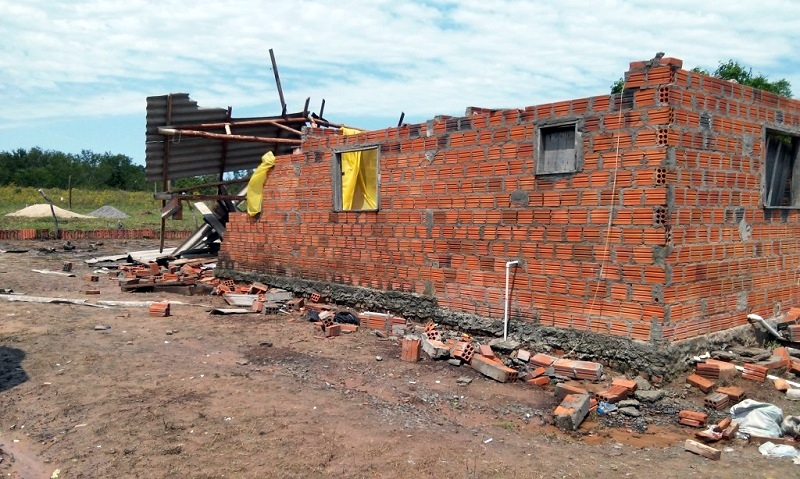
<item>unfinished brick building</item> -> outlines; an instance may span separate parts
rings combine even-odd
[[[469,328],[496,329],[504,314],[505,263],[514,261],[510,299],[511,330],[517,334],[542,328],[552,331],[589,332],[664,345],[746,324],[747,312],[773,317],[800,303],[800,247],[798,144],[800,137],[800,102],[682,69],[681,60],[664,58],[631,64],[622,93],[507,110],[468,109],[465,118],[438,117],[428,123],[346,135],[331,129],[306,129],[299,153],[280,157],[265,187],[262,216],[232,215],[220,255],[220,274],[256,277],[293,290],[324,289],[342,302],[356,302],[420,319],[432,318]],[[342,154],[377,150],[373,166],[380,174],[360,178],[377,189],[377,206],[355,200],[349,207],[342,202]]]

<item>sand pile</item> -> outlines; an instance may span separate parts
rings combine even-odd
[[[105,205],[88,214],[91,216],[99,218],[111,218],[120,219],[129,218],[129,215],[128,215],[112,206]]]
[[[27,217],[32,218],[51,217],[52,215],[50,205],[46,204],[35,204],[19,210],[15,212],[9,213],[4,216],[15,217]],[[55,213],[58,218],[95,218],[92,216],[80,214],[54,206]]]

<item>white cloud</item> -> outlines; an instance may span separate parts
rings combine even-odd
[[[800,92],[798,62],[792,59],[800,44],[794,19],[800,17],[800,1],[764,1],[697,2],[682,0],[659,5],[649,1],[538,1],[484,0],[401,2],[391,0],[326,2],[306,0],[288,2],[224,1],[202,3],[171,0],[75,0],[71,2],[0,0],[0,32],[4,41],[0,48],[0,87],[4,102],[0,121],[31,121],[36,119],[144,113],[144,97],[178,91],[188,91],[203,106],[234,106],[234,111],[258,108],[264,115],[277,112],[277,101],[267,49],[275,50],[290,109],[300,109],[306,97],[311,96],[313,109],[326,97],[328,117],[335,120],[336,114],[397,117],[400,111],[423,118],[438,114],[462,114],[466,106],[520,107],[548,101],[601,94],[626,70],[629,61],[650,58],[657,50],[685,60],[687,66],[702,65],[713,69],[719,60],[735,58],[775,78],[787,77]]]

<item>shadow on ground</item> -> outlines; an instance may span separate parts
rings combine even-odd
[[[25,382],[28,380],[28,376],[21,366],[22,361],[25,357],[25,353],[22,350],[5,346],[0,346],[0,392],[8,390]]]

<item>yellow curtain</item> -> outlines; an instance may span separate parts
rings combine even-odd
[[[360,210],[377,209],[377,188],[378,170],[377,166],[378,152],[377,147],[368,149],[341,153],[340,157],[342,174],[342,210]],[[342,128],[343,135],[348,135],[360,133],[358,129]]]
[[[269,175],[270,171],[275,166],[275,158],[273,153],[270,151],[262,156],[262,162],[255,171],[251,177],[248,184],[246,197],[247,207],[247,211],[250,216],[254,216],[260,213],[262,209],[263,191],[265,183]]]

